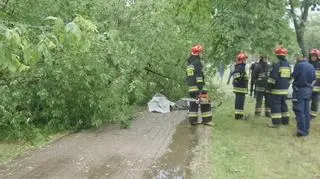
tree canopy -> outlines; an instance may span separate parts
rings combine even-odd
[[[231,63],[238,51],[246,51],[252,54],[265,54],[272,55],[275,47],[280,41],[293,53],[297,48],[294,32],[290,27],[288,22],[290,18],[287,12],[287,1],[269,0],[236,0],[232,1],[204,0],[165,0],[154,1],[140,0],[133,1],[103,0],[83,0],[65,1],[45,0],[40,2],[31,0],[4,0],[0,5],[0,48],[1,80],[0,125],[3,136],[18,138],[24,137],[26,133],[34,134],[44,127],[47,131],[71,129],[79,129],[102,126],[101,124],[119,121],[126,127],[131,118],[133,106],[146,102],[156,92],[161,92],[173,99],[178,99],[186,94],[185,80],[185,63],[191,47],[198,43],[204,45],[205,49],[204,57],[205,63],[212,64],[211,68],[207,69],[207,73],[214,72],[214,67],[221,63]]]

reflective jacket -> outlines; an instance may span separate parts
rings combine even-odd
[[[271,94],[276,95],[288,95],[288,89],[290,85],[291,75],[291,70],[290,65],[284,57],[283,59],[276,63],[272,65],[272,70],[271,68],[270,74],[268,80],[268,87],[270,91]]]
[[[313,66],[315,70],[316,76],[316,81],[313,88],[313,92],[318,93],[320,93],[320,60],[312,61],[310,59],[309,64],[310,62]]]
[[[245,64],[241,63],[243,64],[236,64],[233,74],[233,92],[236,93],[242,93],[247,94],[248,92],[248,78],[247,74],[245,70]]]
[[[202,69],[203,66],[202,65],[200,60],[200,56],[196,55],[191,55],[188,60],[187,69],[186,68],[187,74],[187,83],[189,88],[189,92],[196,92],[200,90],[203,90],[204,82],[204,75]]]

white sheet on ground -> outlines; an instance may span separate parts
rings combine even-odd
[[[165,113],[169,113],[170,111],[170,106],[174,106],[176,104],[170,101],[163,95],[159,93],[156,93],[153,97],[148,103],[149,112],[154,112]]]

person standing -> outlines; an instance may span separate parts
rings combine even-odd
[[[264,56],[260,56],[260,60],[258,64],[256,66],[252,74],[252,78],[255,82],[256,88],[256,103],[255,114],[256,116],[260,116],[262,111],[262,105],[263,99],[264,97],[265,104],[265,108],[264,110],[266,118],[271,116],[271,111],[269,106],[269,102],[268,95],[266,90],[267,90],[269,66],[267,62],[267,58]]]
[[[259,63],[255,61],[255,63],[254,61],[250,67],[249,72],[249,76],[251,77],[250,84],[250,95],[251,97],[253,93],[255,97],[256,93],[255,88],[255,82],[253,78],[253,72],[258,64]]]
[[[320,88],[320,63],[319,56],[320,54],[319,50],[315,49],[312,49],[309,54],[309,63],[311,63],[314,68],[316,72],[316,81],[313,87],[313,89],[311,99],[311,116],[312,118],[316,118],[317,117],[318,107],[319,98]]]
[[[309,134],[310,122],[311,118],[309,110],[310,104],[310,100],[312,93],[312,88],[315,78],[316,80],[314,67],[304,58],[300,58],[300,59],[295,66],[294,69],[292,76],[294,80],[292,85],[293,91],[292,99],[293,103],[293,110],[296,116],[297,125],[297,129],[296,136],[300,137],[302,136],[306,136]]]
[[[235,67],[236,64],[234,63],[232,63],[229,68],[230,70],[228,79],[227,84],[229,85],[232,75],[234,71]]]
[[[286,103],[286,99],[288,94],[289,82],[291,78],[291,70],[290,65],[287,60],[286,57],[288,55],[288,51],[284,48],[280,47],[275,50],[276,55],[279,60],[277,63],[273,64],[270,73],[268,80],[268,89],[270,92],[270,103],[271,111],[272,125],[269,125],[269,127],[274,128],[278,127],[282,124],[284,125],[288,125],[289,123],[289,117],[288,108]]]
[[[232,74],[233,76],[233,91],[235,94],[235,119],[239,120],[240,119],[246,119],[244,116],[244,108],[245,96],[248,92],[248,79],[247,74],[245,69],[246,61],[248,57],[245,53],[242,52],[237,55],[237,64],[235,65],[235,69]]]
[[[189,88],[189,94],[191,98],[195,99],[194,101],[190,101],[189,111],[188,115],[189,121],[191,125],[196,125],[198,122],[198,117],[200,117],[198,112],[199,106],[200,105],[202,121],[202,124],[209,125],[214,125],[210,122],[212,121],[212,117],[211,106],[209,102],[207,91],[205,87],[204,74],[202,68],[203,67],[201,61],[200,53],[203,51],[203,47],[201,45],[197,45],[192,48],[190,57],[188,58],[187,71],[187,81]],[[206,102],[202,102],[206,100],[208,101]]]

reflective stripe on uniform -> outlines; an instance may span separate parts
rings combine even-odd
[[[271,94],[278,95],[287,95],[288,94],[288,90],[286,89],[272,89],[271,92]]]
[[[320,70],[316,70],[316,79],[320,79]]]
[[[316,92],[320,93],[320,86],[314,86],[313,89],[314,92]]]
[[[208,117],[212,116],[212,112],[210,111],[208,112],[206,112],[202,113],[202,117]]]
[[[189,112],[188,115],[188,117],[198,117],[198,113],[196,112]]]
[[[199,83],[203,82],[203,78],[201,77],[197,77],[196,80],[197,83]]]
[[[197,90],[199,90],[197,86],[189,86],[189,92],[199,91]]]
[[[265,73],[259,73],[258,77],[261,78],[265,77]]]
[[[235,78],[233,79],[238,78],[241,76],[240,73],[236,73],[232,76]]]
[[[262,108],[257,108],[256,107],[255,112],[261,112],[262,110]]]
[[[279,69],[280,77],[283,78],[290,78],[291,72],[291,68],[289,67],[280,67]]]
[[[194,75],[194,71],[195,69],[193,65],[189,65],[188,67],[187,65],[187,76],[193,76]]]
[[[242,110],[236,109],[235,112],[235,114],[244,114],[244,111]]]
[[[268,78],[268,83],[275,84],[276,82],[277,81],[272,78]]]
[[[281,119],[282,118],[282,114],[280,113],[272,113],[271,115],[272,119]]]
[[[248,89],[247,88],[243,88],[235,87],[233,88],[233,92],[238,93],[243,93],[247,94],[248,93]]]
[[[311,111],[311,113],[310,113],[312,117],[317,117],[317,112],[315,111]]]
[[[281,113],[282,118],[286,117],[290,117],[290,116],[289,112],[283,112],[285,113]]]
[[[265,90],[265,88],[263,87],[256,87],[256,91],[260,92],[264,92]]]

